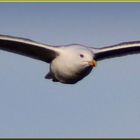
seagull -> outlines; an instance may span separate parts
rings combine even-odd
[[[103,59],[111,58],[133,54],[140,53],[140,41],[123,42],[115,45],[103,47],[101,48],[96,48],[88,47],[83,45],[77,44],[62,45],[56,46],[49,45],[37,42],[29,39],[12,36],[6,35],[0,35],[0,50],[6,51],[19,54],[22,55],[39,60],[43,61],[50,64],[50,69],[48,73],[45,77],[46,79],[50,79],[55,82],[60,82],[66,84],[74,84],[81,80],[89,74],[96,66],[98,61],[105,60]]]

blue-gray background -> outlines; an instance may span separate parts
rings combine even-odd
[[[66,85],[59,83],[54,83],[51,81],[43,79],[49,69],[49,65],[43,62],[32,59],[22,56],[2,51],[0,51],[0,137],[140,137],[140,55],[134,55],[106,60],[99,62],[97,68],[89,75],[85,79],[74,85]],[[99,47],[116,44],[125,41],[140,40],[140,3],[0,3],[0,34],[5,34],[29,38],[44,43],[54,45],[78,43],[93,47]]]

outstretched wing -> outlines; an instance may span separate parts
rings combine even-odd
[[[49,63],[50,62],[58,55],[59,55],[58,51],[58,47],[56,47],[52,46],[39,43],[36,42],[32,40],[23,38],[16,37],[5,35],[0,35],[0,49],[2,50],[11,52],[19,54],[33,58],[44,61]]]
[[[93,49],[95,48],[92,49],[95,56],[94,56],[96,60],[101,60],[109,58],[117,57],[126,55],[140,53],[140,41],[133,41],[131,42],[125,42],[111,46],[101,48],[97,48]]]

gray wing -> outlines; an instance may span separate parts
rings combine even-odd
[[[59,55],[58,51],[58,47],[56,47],[44,44],[38,43],[32,40],[23,38],[16,37],[5,35],[0,35],[0,49],[2,50],[11,52],[26,56],[40,60],[44,61],[49,63],[50,62],[58,55]]]
[[[117,57],[133,54],[140,53],[140,41],[134,41],[130,42],[125,42],[111,46],[104,47],[102,48],[92,48],[92,50],[94,54],[95,59],[97,60],[101,60],[109,58]]]

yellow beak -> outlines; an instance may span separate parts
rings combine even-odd
[[[96,67],[97,63],[96,60],[93,59],[92,61],[88,61],[88,64],[93,67]]]

